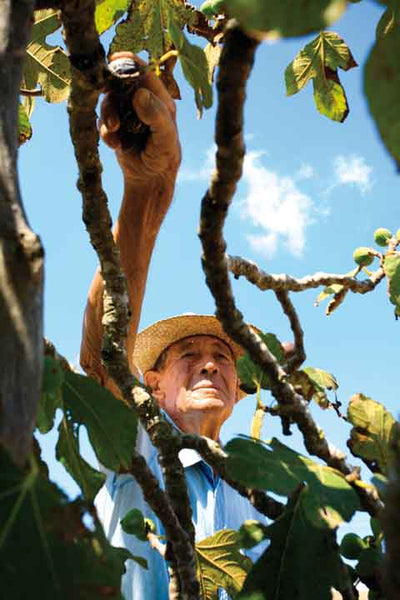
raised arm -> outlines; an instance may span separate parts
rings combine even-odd
[[[120,212],[114,231],[114,236],[120,250],[121,262],[127,281],[131,315],[127,345],[127,351],[131,368],[135,369],[131,359],[136,337],[152,251],[161,225],[172,199],[176,177],[180,162],[180,148],[175,120],[175,105],[162,83],[153,73],[149,72],[144,76],[143,85],[135,94],[132,101],[139,118],[150,127],[151,134],[145,149],[140,153],[133,151],[122,151],[118,137],[119,120],[111,93],[103,101],[101,112],[100,131],[102,139],[115,151],[124,179],[124,192]],[[103,296],[103,282],[99,271],[97,271],[90,288],[84,318],[80,360],[82,368],[88,373],[117,394],[118,390],[113,382],[108,377],[101,363]],[[123,56],[133,56],[127,53],[117,53],[111,59]]]

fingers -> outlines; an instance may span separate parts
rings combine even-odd
[[[148,89],[144,88],[140,88],[135,94],[133,101],[134,108],[139,118],[150,127],[151,133],[151,144],[159,148],[165,145],[172,145],[177,137],[175,122],[166,104],[156,95]]]

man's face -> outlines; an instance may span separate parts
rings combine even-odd
[[[228,345],[218,338],[206,335],[199,335],[185,338],[171,345],[167,352],[166,360],[160,372],[151,371],[146,374],[146,383],[151,386],[160,405],[182,429],[189,432],[198,429],[197,425],[213,425],[218,426],[218,430],[231,413],[238,396],[238,382],[234,358]]]

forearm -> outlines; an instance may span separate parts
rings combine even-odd
[[[138,327],[152,251],[160,228],[173,196],[175,174],[167,178],[155,178],[146,185],[136,185],[128,180],[125,184],[125,189],[120,213],[114,231],[114,236],[120,251],[121,266],[126,277],[131,315],[126,345],[130,366],[134,368],[131,359]],[[95,276],[90,289],[84,319],[81,353],[81,365],[86,372],[117,393],[114,385],[109,381],[101,362],[103,299],[103,282],[99,270]]]

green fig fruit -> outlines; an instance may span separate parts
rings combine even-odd
[[[365,247],[360,247],[355,249],[353,256],[354,261],[360,266],[363,267],[369,266],[373,261],[375,257],[371,248]]]
[[[374,240],[377,245],[384,247],[387,245],[389,240],[392,236],[392,232],[389,230],[385,228],[378,228],[374,233]]]
[[[356,534],[352,533],[347,533],[343,538],[340,545],[340,553],[346,558],[354,560],[359,558],[361,553],[367,546],[363,540]]]
[[[132,509],[127,512],[121,521],[121,525],[123,530],[128,534],[135,535],[138,539],[142,541],[146,541],[147,537],[147,529],[145,520],[142,513],[139,509]]]
[[[206,0],[200,7],[200,11],[209,19],[213,19],[220,14],[224,13],[224,0]]]

